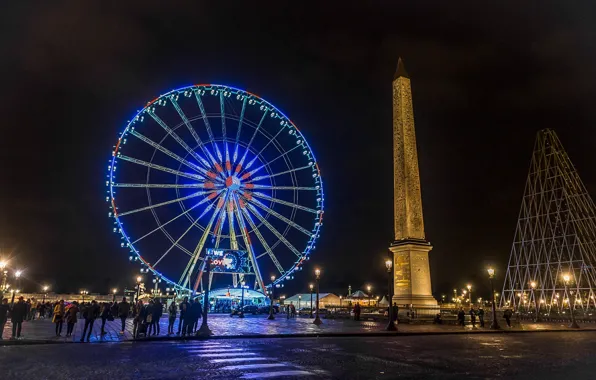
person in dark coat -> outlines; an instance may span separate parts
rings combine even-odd
[[[181,335],[180,334],[184,325],[184,321],[186,313],[187,312],[190,305],[188,301],[188,297],[184,297],[183,301],[181,302],[179,306],[180,312],[178,330],[177,335]]]
[[[392,316],[395,323],[396,321],[397,323],[398,319],[399,308],[396,302],[394,302],[392,308]]]
[[[192,313],[192,309],[194,304],[194,300],[192,298],[188,303],[188,308],[187,306],[186,312],[184,316],[183,321],[182,336],[186,336],[188,334],[192,331],[193,320],[194,320]]]
[[[189,336],[195,332],[197,328],[198,324],[198,320],[201,318],[202,312],[202,306],[198,298],[196,298],[191,306],[190,311],[191,321],[188,327],[188,329],[187,333]]]
[[[121,334],[124,334],[125,327],[125,323],[130,311],[130,304],[127,302],[126,297],[123,297],[122,302],[119,303],[117,309],[117,314],[121,321]]]
[[[504,313],[504,318],[506,321],[508,327],[511,328],[511,318],[513,314],[512,310],[509,307]]]
[[[155,327],[153,315],[154,307],[154,302],[153,300],[149,300],[147,305],[145,308],[146,313],[145,322],[147,325],[147,332],[146,336],[150,336],[153,332]]]
[[[471,320],[472,326],[475,327],[476,321],[476,312],[473,307],[471,307],[469,312]]]
[[[479,319],[480,327],[484,328],[483,327],[485,326],[484,319],[484,311],[482,307],[483,306],[480,306],[477,312],[477,314]]]
[[[135,339],[142,333],[146,334],[143,325],[145,324],[145,320],[147,315],[146,309],[143,305],[143,300],[138,300],[136,306],[135,304],[134,313],[135,315],[133,321],[133,336]]]
[[[177,306],[175,301],[172,301],[168,309],[168,335],[170,335],[174,334],[174,324],[176,319],[177,313]]]
[[[458,312],[458,323],[460,326],[464,326],[465,324],[465,312],[462,306]]]
[[[68,337],[72,336],[75,324],[77,323],[77,317],[80,310],[77,303],[73,302],[66,311],[66,315],[67,329],[66,336]]]
[[[360,319],[361,308],[359,304],[360,303],[356,303],[353,310],[354,314],[354,319],[355,321],[359,321]]]
[[[83,332],[80,341],[81,342],[85,341],[85,334],[86,336],[86,341],[89,342],[93,327],[94,321],[100,315],[100,310],[99,306],[95,300],[90,303],[86,304],[83,310],[83,318],[85,319],[85,323]]]
[[[155,299],[153,303],[152,316],[153,331],[153,335],[159,335],[160,333],[160,324],[159,324],[161,317],[163,313],[163,306],[159,300]]]
[[[20,339],[21,337],[22,322],[24,321],[27,315],[27,305],[24,300],[24,299],[21,295],[16,303],[12,306],[11,314],[12,330],[12,334],[11,339]]]
[[[111,315],[111,305],[108,303],[103,303],[101,309],[101,311],[100,316],[102,321],[101,328],[101,334],[102,336],[106,334],[105,329],[105,325],[107,320],[110,319]]]
[[[0,340],[4,339],[3,338],[2,336],[4,329],[6,323],[8,318],[8,313],[10,309],[9,305],[8,304],[8,298],[4,298],[2,301],[0,305]]]

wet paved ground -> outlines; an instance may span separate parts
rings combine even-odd
[[[215,336],[259,335],[332,334],[346,333],[350,334],[383,332],[387,322],[340,320],[324,319],[322,325],[318,326],[312,324],[312,318],[301,318],[287,319],[283,316],[278,316],[274,321],[268,321],[264,315],[248,316],[243,319],[226,315],[211,315],[209,319],[209,326]],[[65,338],[66,328],[65,324],[60,338],[55,337],[55,325],[46,319],[24,322],[22,334],[25,340],[46,340],[66,342],[78,342],[82,334],[84,326],[84,321],[80,319],[75,327],[73,337]],[[101,319],[97,319],[94,324],[90,342],[96,342],[101,341],[112,342],[132,340],[133,334],[132,318],[127,320],[124,334],[119,334],[121,326],[120,320],[106,322],[105,335],[101,336]],[[485,328],[467,326],[420,324],[399,324],[399,333],[436,333],[463,332],[480,333],[488,330],[488,323]],[[569,322],[535,324],[530,322],[513,324],[513,331],[520,330],[557,330],[566,328]],[[166,336],[168,321],[163,317],[160,322],[161,330],[160,336]],[[8,339],[11,334],[11,326],[10,321],[6,326],[4,332],[4,339]],[[596,329],[596,324],[580,324],[583,329]],[[176,320],[174,332],[178,327],[178,320]],[[505,326],[504,320],[500,325]]]
[[[596,331],[560,332],[537,334],[482,334],[423,336],[334,338],[283,338],[239,339],[180,342],[126,342],[119,344],[0,346],[0,372],[3,378],[68,379],[204,379],[391,379],[395,378],[482,379],[502,378],[508,379],[593,379],[596,368]]]
[[[325,334],[342,334],[376,333],[385,331],[386,322],[323,319],[323,325],[317,326],[313,324],[311,318],[301,318],[287,319],[283,316],[278,316],[274,321],[268,321],[264,315],[248,316],[243,319],[226,315],[209,315],[209,325],[215,336],[260,335]],[[78,342],[83,331],[84,321],[80,319],[75,327],[73,337],[65,338],[66,326],[65,324],[60,338],[55,337],[55,325],[46,319],[24,322],[22,332],[25,340],[46,340],[66,342]],[[121,326],[120,320],[106,322],[105,335],[101,336],[101,319],[97,319],[94,324],[90,342],[96,342],[100,341],[113,342],[133,340],[133,328],[132,319],[127,320],[124,334],[119,334]],[[437,333],[460,332],[480,333],[488,330],[488,322],[485,328],[466,326],[422,324],[400,324],[398,328],[400,333]],[[522,324],[515,322],[512,331],[527,330],[558,330],[567,328],[568,322],[534,324],[526,321]],[[164,337],[167,333],[167,319],[162,318],[160,322],[161,330],[160,336]],[[9,321],[4,331],[4,338],[8,339],[11,334],[11,325]],[[583,329],[596,329],[596,324],[580,324]],[[178,327],[178,320],[176,320],[174,332]],[[504,321],[500,324],[505,327]]]

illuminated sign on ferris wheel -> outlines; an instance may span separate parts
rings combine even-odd
[[[208,248],[206,248],[207,257],[212,258],[212,263],[211,272],[218,273],[229,273],[248,274],[252,274],[249,263],[248,256],[246,251],[238,250]]]

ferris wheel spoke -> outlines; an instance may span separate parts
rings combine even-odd
[[[212,192],[208,192],[200,191],[195,193],[194,193],[187,196],[178,198],[168,201],[163,202],[148,206],[136,209],[121,213],[118,213],[118,216],[123,216],[135,213],[152,209],[167,205],[185,200],[193,198],[199,196],[211,193]]]
[[[180,145],[186,150],[188,154],[189,154],[199,162],[202,162],[203,159],[181,138],[158,116],[152,111],[147,111],[152,118]]]
[[[264,211],[291,226],[310,237],[313,233],[298,224],[280,214],[268,207],[258,200],[244,195],[243,199],[250,203],[250,204],[258,207]]]
[[[298,257],[302,257],[302,253],[295,248],[291,243],[264,218],[263,218],[255,208],[255,207],[251,205],[247,205],[249,211],[264,225],[289,249]]]
[[[129,133],[138,138],[149,145],[165,154],[170,157],[183,164],[195,171],[204,175],[205,176],[207,175],[207,171],[203,168],[200,167],[172,152],[166,148],[146,137],[138,132],[134,130]],[[204,161],[204,159],[200,158],[199,162]]]
[[[318,213],[318,211],[314,209],[300,205],[290,202],[281,200],[267,195],[259,192],[253,192],[250,194],[254,197],[256,197],[284,205],[298,209],[316,214]]]
[[[190,284],[190,279],[196,265],[198,261],[207,239],[214,221],[219,212],[220,208],[220,200],[222,199],[221,194],[213,204],[217,203],[217,206],[213,213],[207,226],[204,231],[202,236],[198,243],[188,264],[180,279],[179,283],[184,282],[182,286],[185,287]]]
[[[250,184],[253,185],[249,188],[251,189],[255,189],[272,190],[291,190],[296,191],[300,190],[309,191],[315,191],[320,190],[315,187],[307,187],[285,186],[272,186],[266,185]]]
[[[259,176],[252,179],[251,182],[269,178],[277,177],[278,176],[295,172],[306,169],[312,168],[312,166],[311,165],[307,165],[302,167],[291,169],[283,172],[275,173],[277,174]]]
[[[301,147],[300,145],[296,145],[296,146],[286,151],[272,160],[249,172],[248,175],[251,176],[263,168],[270,165],[277,160],[287,155],[296,149]],[[247,168],[251,166],[247,165]],[[252,160],[251,163],[252,165]]]
[[[205,187],[203,183],[191,184],[157,184],[135,183],[113,183],[112,186],[122,188],[203,188]]]
[[[253,134],[239,163],[238,162],[239,167],[242,167],[255,137],[261,126],[267,114],[267,110],[266,109],[253,133]]]
[[[222,158],[221,154],[217,146],[214,141],[215,141],[214,135],[211,128],[205,109],[200,95],[199,95],[198,91],[194,91],[196,100],[199,107],[204,124],[215,153],[218,157],[221,162]]]
[[[187,128],[205,155],[208,156],[211,154],[206,150],[202,141],[196,132],[192,125],[177,102],[174,97],[170,97],[170,100],[174,107],[185,124]],[[210,168],[209,163],[204,159],[200,161],[206,168]]]
[[[285,271],[274,254],[272,250],[260,232],[252,219],[248,213],[244,208],[238,207],[240,205],[236,204],[235,210],[236,210],[239,219],[241,218],[240,214],[238,210],[241,210],[244,217],[248,222],[253,231],[264,248],[266,252],[256,257],[257,259],[261,257],[266,254],[270,257],[272,261],[281,275],[285,274]]]
[[[197,207],[203,204],[209,200],[209,198],[205,197],[205,198],[198,202],[193,206],[189,208],[175,217],[157,227],[151,231],[132,242],[133,245],[140,241],[141,240],[166,226],[172,222],[185,215]]]
[[[232,160],[235,163],[238,157],[238,149],[239,145],[238,145],[240,137],[246,106],[247,101],[248,97],[244,97],[238,125],[238,129],[236,135],[234,151],[233,155]]]
[[[261,287],[262,291],[265,291],[265,286],[256,258],[249,234],[245,224],[240,217],[238,220],[241,232],[241,237],[242,235],[247,250],[249,255],[249,258],[252,264],[255,274],[256,279],[256,283]]]
[[[166,257],[169,252],[175,247],[184,248],[179,246],[179,242],[184,238],[193,227],[195,227],[199,219],[197,217],[191,224],[188,228],[165,252],[153,265],[154,268],[162,259]],[[184,249],[187,253],[188,255],[192,257],[192,253],[185,249]],[[208,198],[204,198],[200,203],[208,200]]]
[[[200,181],[203,181],[205,178],[202,176],[196,174],[188,173],[173,169],[158,165],[138,159],[119,154],[117,157],[120,159],[133,163],[144,166],[154,169],[158,170],[183,177]]]
[[[267,147],[274,141],[275,141],[278,136],[283,132],[283,128],[281,128],[276,134],[276,135],[272,137],[251,161],[246,165],[246,169],[250,168],[252,165]]]

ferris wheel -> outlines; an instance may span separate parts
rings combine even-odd
[[[264,292],[270,286],[282,287],[284,281],[291,280],[315,247],[322,223],[324,198],[323,185],[317,161],[305,138],[292,121],[270,103],[249,92],[223,85],[206,84],[190,86],[173,90],[152,100],[129,121],[114,146],[108,168],[106,200],[110,208],[109,216],[114,219],[113,231],[120,234],[121,246],[128,251],[130,260],[140,264],[142,273],[152,273],[179,291],[197,291],[206,265],[208,252],[234,252],[226,262],[236,286],[239,277],[244,280],[254,278],[254,288]]]

